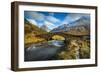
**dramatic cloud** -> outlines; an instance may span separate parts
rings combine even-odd
[[[64,13],[60,13],[48,12],[50,13],[46,12],[39,12],[29,11],[25,11],[24,14],[25,18],[28,19],[29,22],[33,24],[39,26],[37,27],[42,27],[42,25],[46,25],[47,26],[49,30],[51,30],[58,27],[59,26],[63,25],[64,24],[68,25],[67,24],[69,25],[73,22],[78,20],[82,17],[85,17],[87,21],[83,21],[86,23],[90,23],[90,15],[89,14],[77,13],[66,13],[62,14]]]
[[[68,14],[65,18],[63,23],[67,23],[68,24],[69,23],[77,20],[81,18],[80,17],[83,15],[79,14]]]
[[[90,15],[89,14],[85,14],[73,13],[69,13],[71,14],[67,14],[65,18],[62,22],[61,24],[68,24],[79,19],[84,16],[85,17],[89,19],[90,17]]]
[[[54,24],[48,21],[44,21],[44,25],[46,25],[49,29],[50,30],[51,30],[56,27]]]
[[[37,25],[37,22],[33,19],[27,19],[31,24],[36,25]]]
[[[74,21],[79,19],[82,15],[80,14],[70,14],[64,18],[68,20],[68,21]],[[70,19],[71,20],[69,20],[69,19]]]
[[[60,21],[60,20],[52,16],[46,16],[46,20],[52,23],[59,23]]]
[[[34,19],[38,21],[43,21],[45,18],[45,16],[41,13],[29,11],[25,11],[25,15],[24,13],[25,17],[25,18],[32,19]]]

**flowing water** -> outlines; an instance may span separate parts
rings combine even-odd
[[[58,40],[52,40],[44,43],[32,44],[30,47],[26,48],[25,49],[25,55],[24,53],[25,58],[24,56],[25,61],[35,61],[48,60],[55,60],[56,58],[56,54],[60,52],[60,51],[64,49],[65,48],[63,48],[65,44],[64,45],[64,41]]]

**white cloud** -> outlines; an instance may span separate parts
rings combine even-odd
[[[88,14],[83,14],[79,13],[75,14],[76,13],[70,13],[72,14],[67,14],[65,18],[60,25],[66,24],[66,25],[70,24],[70,23],[80,19],[82,17],[87,17],[85,18],[90,19],[90,15]],[[89,23],[90,23],[88,19],[87,21],[84,22]]]
[[[35,12],[31,11],[33,12],[29,11],[31,12],[25,12],[25,17],[30,19],[34,19],[39,21],[43,21],[45,17],[45,15],[41,13]]]
[[[44,21],[44,25],[46,25],[49,29],[50,30],[51,30],[56,27],[54,24],[48,21]]]
[[[54,16],[54,13],[52,12],[49,13],[50,16]]]
[[[43,21],[42,23],[38,23],[38,27],[41,27],[43,25]]]
[[[69,23],[66,19],[60,24],[68,24]]]
[[[65,20],[66,19],[69,21],[74,21],[80,19],[81,16],[82,18],[82,14],[68,14],[70,15],[66,16]]]
[[[52,23],[59,23],[60,21],[60,20],[52,16],[46,16],[46,20]]]
[[[37,25],[37,22],[33,19],[26,19],[32,24]]]
[[[66,16],[62,23],[60,24],[69,24],[71,22],[75,21],[79,19],[83,16],[87,16],[84,14],[78,14],[80,13],[76,14],[72,13],[67,15]]]

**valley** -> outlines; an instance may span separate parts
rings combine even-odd
[[[80,59],[86,59],[90,58],[90,32],[88,27],[85,27],[87,26],[82,24],[75,26],[65,26],[65,25],[61,27],[54,28],[54,29],[48,32],[47,30],[46,32],[47,28],[43,27],[41,28],[35,25],[30,23],[30,22],[25,19],[25,24],[24,29],[25,27],[24,38],[25,43],[24,41],[25,53],[25,61],[33,61],[50,60],[59,60]],[[79,24],[78,22],[77,24]]]

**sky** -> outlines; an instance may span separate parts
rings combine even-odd
[[[67,13],[53,12],[46,12],[32,11],[24,11],[24,18],[26,19],[33,24],[39,27],[43,26],[41,25],[46,25],[47,26],[49,30],[51,30],[55,28],[64,24],[66,24],[66,25],[79,19],[84,16],[85,17],[89,19],[90,19],[90,14],[78,13]]]

